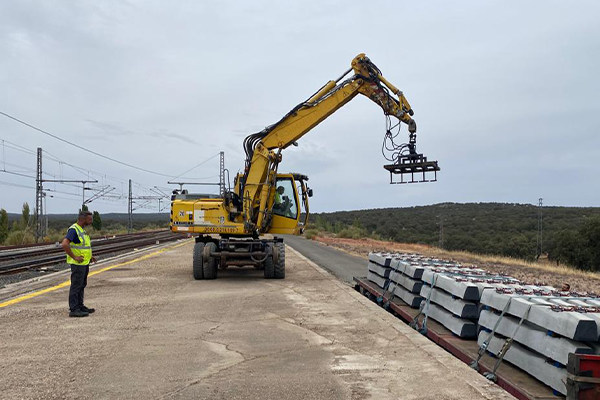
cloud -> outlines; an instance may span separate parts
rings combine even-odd
[[[86,121],[96,129],[103,133],[99,135],[92,133],[91,137],[98,137],[115,136],[121,138],[121,139],[130,136],[137,136],[150,137],[160,139],[176,139],[179,141],[189,144],[200,144],[197,140],[182,134],[172,132],[167,129],[158,129],[144,133],[132,130],[124,127],[116,123],[86,119]]]

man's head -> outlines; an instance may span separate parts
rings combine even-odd
[[[562,292],[566,292],[570,291],[570,284],[566,283],[563,283],[562,288],[561,286],[561,290]]]
[[[78,219],[77,223],[82,227],[84,227],[92,224],[92,213],[89,211],[83,211],[83,210],[79,212]]]
[[[279,186],[277,189],[277,191],[280,195],[284,193],[285,192],[285,188],[283,186]]]

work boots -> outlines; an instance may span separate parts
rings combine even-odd
[[[72,311],[69,313],[69,317],[87,317],[89,314],[89,312],[78,309],[79,310]]]

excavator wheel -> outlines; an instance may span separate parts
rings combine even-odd
[[[193,275],[195,280],[200,280],[204,279],[203,264],[204,264],[203,259],[203,254],[205,246],[203,242],[198,242],[194,244],[193,257]]]
[[[216,244],[212,242],[208,242],[204,247],[203,257],[204,259],[204,264],[203,269],[204,279],[217,279],[217,261],[216,257],[213,257],[209,254],[216,251]]]
[[[274,254],[273,254],[275,251],[273,246],[268,247],[271,253],[265,260],[262,264],[262,268],[264,273],[264,278],[267,279],[273,279],[274,277]]]
[[[285,279],[285,247],[284,243],[275,243],[273,249],[273,278],[278,279]]]

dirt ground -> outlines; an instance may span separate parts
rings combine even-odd
[[[529,263],[521,260],[499,257],[477,255],[465,252],[453,252],[429,246],[413,244],[407,244],[369,239],[346,239],[327,236],[319,236],[312,238],[324,244],[337,248],[366,259],[369,252],[402,252],[417,253],[427,256],[456,261],[466,265],[474,265],[494,273],[503,273],[529,283],[542,283],[560,288],[564,282],[570,284],[572,291],[580,293],[600,293],[600,274],[581,271],[565,267],[556,266],[549,262]]]

